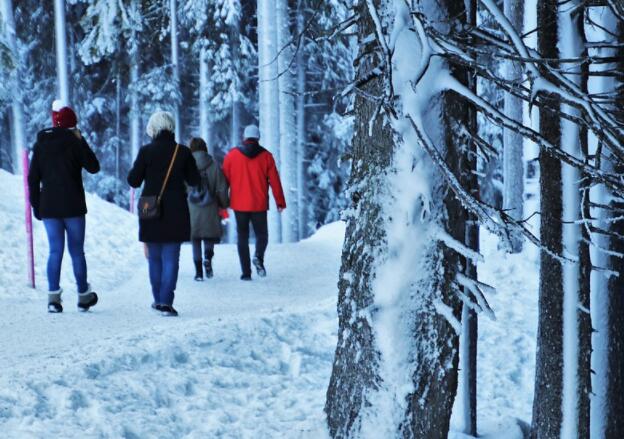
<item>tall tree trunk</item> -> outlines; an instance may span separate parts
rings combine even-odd
[[[503,128],[503,181],[504,185],[503,196],[503,208],[515,219],[521,219],[523,214],[524,173],[523,162],[523,137],[515,130]],[[518,32],[522,33],[523,25],[525,0],[504,0],[504,13]],[[504,111],[506,115],[519,123],[523,123],[523,100],[508,93],[504,94]],[[522,65],[509,59],[505,64],[506,78],[521,83],[523,74]],[[523,250],[523,236],[519,233],[514,233],[512,241],[512,252],[517,253]]]
[[[209,105],[210,98],[208,89],[209,85],[210,67],[207,50],[204,46],[200,49],[199,62],[199,115],[200,137],[206,142],[209,154],[214,155],[214,145],[212,137],[212,126],[210,118]]]
[[[614,254],[607,256],[608,269],[620,275],[609,277],[607,291],[607,304],[606,308],[608,347],[606,361],[606,383],[604,433],[605,438],[624,437],[624,259]],[[609,249],[618,254],[624,254],[624,240],[620,237],[624,236],[624,221],[610,221],[609,230],[612,234],[609,240]],[[624,49],[618,47],[617,52],[620,61],[617,65],[616,71],[624,71]],[[619,94],[616,106],[620,109],[624,104],[624,92],[622,88],[622,81],[618,81]],[[624,200],[620,197],[613,197],[611,204],[618,209],[624,209]],[[619,21],[617,27],[617,41],[622,41],[624,37],[624,23]],[[614,169],[620,175],[624,174],[624,167],[618,166]],[[620,117],[620,123],[624,123],[624,118]]]
[[[140,47],[139,34],[137,30],[137,23],[134,23],[129,46],[130,86],[131,87],[130,96],[129,127],[130,125],[130,163],[133,163],[139,152],[141,140],[140,132],[141,118],[141,110],[139,107],[138,83],[140,76]],[[141,0],[132,0],[131,4],[132,16],[135,20],[142,16],[141,5]],[[134,213],[135,205],[135,188],[130,188],[130,212]]]
[[[558,438],[561,432],[562,422],[563,362],[563,300],[564,294],[561,262],[542,249],[540,257],[539,310],[537,344],[535,390],[533,405],[532,438],[545,439]],[[562,254],[562,201],[561,162],[542,150],[539,155],[540,173],[541,212],[540,223],[540,238],[543,246],[557,254]],[[538,3],[538,50],[543,57],[557,59],[559,55],[555,42],[559,41],[557,0],[543,0]],[[561,129],[560,118],[557,114],[541,109],[540,114],[540,134],[552,144],[561,145]],[[554,96],[542,97],[542,99],[552,99],[554,104],[558,104]]]
[[[179,72],[179,47],[178,40],[177,17],[177,0],[170,0],[170,26],[171,48],[171,59],[173,80],[176,87],[177,92],[181,94],[181,88]],[[182,132],[179,104],[177,97],[174,101],[173,114],[175,122],[175,131],[176,141],[182,142],[183,130]]]
[[[299,232],[299,239],[305,239],[308,235],[308,218],[306,204],[307,189],[306,187],[305,168],[307,136],[306,129],[306,109],[305,105],[306,101],[306,70],[305,47],[305,5],[303,0],[298,0],[297,28],[297,32],[301,40],[296,57],[297,75],[297,96],[296,100],[297,130],[297,138],[296,142],[297,148],[296,154],[297,162],[296,176],[297,182],[297,200]]]
[[[464,411],[463,416],[464,432],[473,436],[477,436],[477,365],[478,317],[476,312],[464,303],[462,311],[461,355],[462,361],[461,377],[463,393],[462,398]],[[472,195],[479,199],[479,188],[477,174],[477,151],[475,142],[466,142],[462,145],[467,149],[462,152],[463,157],[459,167],[462,184],[469,189]],[[477,252],[479,251],[479,225],[477,219],[474,215],[469,215],[466,229],[464,242],[467,247]],[[467,115],[458,114],[458,118],[464,119],[467,127],[472,133],[477,133],[477,114],[472,107]],[[468,26],[477,26],[477,9],[476,0],[471,0],[465,3],[469,8],[466,12]],[[463,258],[462,263],[466,276],[476,280],[478,275],[476,266],[473,262]],[[476,92],[476,79],[465,72],[457,71],[456,76],[462,79],[464,83]],[[470,296],[470,291],[464,291],[465,295]]]
[[[121,139],[121,75],[119,63],[117,63],[116,71],[115,86],[116,90],[115,103],[115,133],[116,137],[115,148],[115,176],[118,180],[120,177],[120,161]]]
[[[70,100],[70,96],[68,72],[67,42],[66,39],[66,29],[65,0],[54,0],[55,24],[55,32],[57,75],[59,98],[63,100],[65,103],[69,104]]]
[[[356,128],[352,151],[353,169],[349,184],[353,214],[348,218],[347,233],[343,251],[338,300],[339,328],[338,341],[326,404],[330,434],[335,438],[357,437],[361,432],[373,437],[447,438],[453,402],[456,394],[461,304],[453,285],[461,265],[461,256],[443,244],[439,234],[463,243],[466,238],[466,213],[435,169],[423,149],[411,139],[403,142],[377,110],[377,104],[357,95],[355,103]],[[461,170],[471,146],[468,137],[456,135],[455,126],[469,124],[471,115],[462,99],[454,93],[445,93],[438,99],[429,99],[427,108],[420,113],[427,136],[431,137],[457,178],[461,178]],[[395,8],[379,1],[358,3],[359,22],[358,26],[359,54],[356,65],[356,78],[361,78],[382,62],[370,35],[378,31],[371,16],[371,10],[379,10],[379,16],[391,21]],[[423,2],[423,12],[443,31],[449,31],[449,18],[466,23],[465,2],[432,0]],[[363,92],[370,96],[384,95],[383,78],[373,78],[363,86]],[[419,49],[416,44],[408,52],[395,53],[397,62],[406,59]],[[465,70],[456,68],[452,74],[463,82],[468,82]],[[416,93],[400,98],[405,112]],[[428,189],[420,193],[417,181],[428,181]],[[403,23],[410,12],[398,11]],[[410,87],[400,88],[408,95]]]
[[[292,71],[294,53],[291,46],[292,36],[290,29],[290,13],[288,0],[276,0],[277,28],[278,51],[279,89],[279,111],[281,174],[289,208],[282,213],[282,241],[287,242],[295,242],[298,238],[298,211],[297,176],[296,114],[295,99],[295,78]]]
[[[562,176],[563,200],[562,209],[564,254],[577,261],[563,263],[564,314],[563,319],[564,342],[563,347],[563,415],[561,436],[573,438],[589,438],[590,416],[589,400],[591,387],[591,319],[589,313],[589,276],[591,269],[588,245],[582,242],[583,232],[579,222],[583,215],[583,206],[580,170],[569,165],[561,164]],[[575,0],[559,6],[559,21],[560,35],[559,50],[562,58],[583,58],[587,56],[584,28],[584,10],[580,0]],[[561,146],[564,151],[583,161],[586,157],[583,149],[587,144],[587,131],[579,127],[576,123],[561,119]],[[586,89],[586,82],[583,78],[583,67],[577,63],[565,64],[562,65],[564,72],[569,72],[567,79]],[[562,105],[562,112],[580,117],[580,111],[567,105]]]
[[[2,0],[1,11],[4,22],[4,29],[9,48],[15,60],[15,67],[11,75],[11,87],[13,94],[11,101],[12,120],[11,131],[11,137],[13,145],[11,155],[11,163],[12,171],[16,174],[23,173],[22,154],[27,147],[26,143],[25,124],[20,81],[20,58],[17,46],[17,40],[13,9],[12,0]]]
[[[267,0],[257,0],[257,15],[259,78],[259,125],[262,145],[273,154],[279,170],[280,164],[279,97],[277,58],[277,35],[275,5],[273,1]],[[269,211],[269,234],[271,242],[281,242],[281,218],[276,209],[274,200],[271,196],[271,207]]]

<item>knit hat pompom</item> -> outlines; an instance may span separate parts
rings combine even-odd
[[[168,131],[174,134],[175,130],[175,121],[171,113],[164,111],[156,111],[149,119],[146,129],[148,136],[153,139],[162,131]]]

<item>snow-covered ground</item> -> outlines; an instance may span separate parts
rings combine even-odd
[[[25,287],[26,272],[20,179],[0,171],[0,307],[5,311],[0,319],[0,430],[2,438],[101,438],[325,438],[323,406],[336,342],[336,287],[344,229],[340,222],[326,226],[311,238],[298,244],[270,245],[267,256],[268,278],[241,283],[235,246],[219,245],[216,250],[214,279],[201,283],[193,282],[190,247],[184,246],[176,303],[180,318],[164,318],[152,312],[146,263],[136,239],[136,221],[129,213],[89,195],[87,255],[91,280],[102,300],[90,313],[77,313],[69,259],[64,262],[63,286],[66,312],[58,316],[46,314],[45,274],[46,240],[40,223],[35,223],[38,287],[36,292]],[[536,322],[536,262],[529,253],[510,257],[497,253],[495,240],[486,235],[482,241],[487,263],[479,269],[482,280],[499,288],[497,295],[489,298],[499,320],[480,320],[479,373],[479,419],[482,432],[492,438],[519,438],[515,417],[530,421]]]

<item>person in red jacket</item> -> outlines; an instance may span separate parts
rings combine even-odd
[[[268,235],[267,212],[269,208],[269,199],[268,190],[270,185],[279,213],[287,207],[280,179],[273,155],[259,144],[260,133],[258,127],[254,125],[248,125],[244,131],[244,140],[242,146],[233,148],[224,158],[223,167],[224,174],[230,186],[230,207],[234,210],[236,219],[238,239],[238,250],[242,271],[241,280],[251,280],[251,266],[249,246],[249,224],[252,224],[256,237],[256,247],[253,262],[259,276],[266,277],[266,270],[264,266],[264,256],[268,243]]]

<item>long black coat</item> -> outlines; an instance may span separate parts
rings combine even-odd
[[[82,216],[87,213],[82,175],[82,168],[93,174],[99,172],[100,164],[84,138],[79,138],[73,130],[55,127],[43,130],[38,133],[30,165],[28,181],[30,194],[30,200],[36,218],[65,218]]]
[[[139,220],[139,240],[143,242],[166,243],[190,241],[190,217],[188,208],[185,182],[190,186],[197,186],[201,179],[195,161],[187,147],[181,145],[178,152],[170,177],[161,202],[161,217],[157,219]],[[127,179],[131,186],[137,188],[144,182],[142,196],[157,196],[160,191],[176,146],[174,135],[169,132],[162,132],[151,143],[141,148]]]

